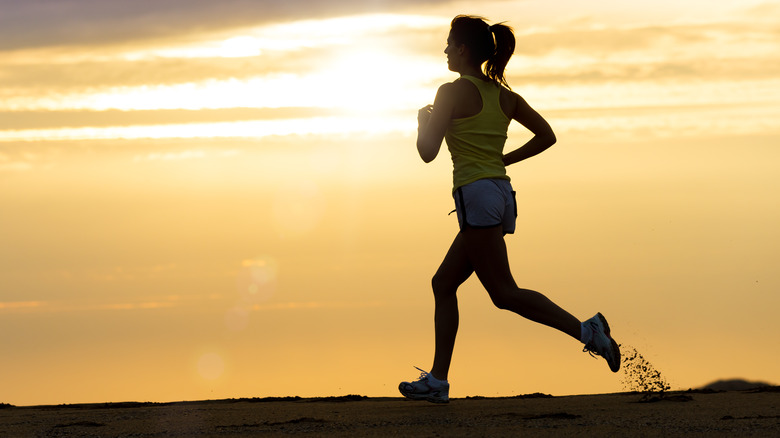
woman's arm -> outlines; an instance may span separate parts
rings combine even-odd
[[[455,100],[454,95],[453,84],[449,83],[443,85],[439,88],[433,105],[428,105],[420,109],[418,113],[418,133],[416,145],[421,158],[426,163],[431,162],[438,154],[447,129],[449,125]]]
[[[534,134],[534,137],[521,147],[503,156],[504,165],[508,166],[534,156],[546,150],[556,142],[556,137],[549,124],[540,114],[530,107],[524,99],[518,95],[513,93],[517,100],[514,114],[512,118],[520,123]]]

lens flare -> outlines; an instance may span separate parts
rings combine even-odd
[[[242,331],[248,327],[251,309],[255,306],[270,299],[275,293],[278,270],[278,265],[275,259],[269,256],[260,256],[254,258],[243,260],[238,274],[236,278],[237,298],[233,307],[226,311],[225,318],[225,327],[231,331]]]
[[[269,256],[261,256],[242,261],[242,266],[237,279],[237,287],[239,295],[239,304],[245,304],[250,305],[262,301],[266,301],[274,294],[278,269],[277,263],[275,259]]]

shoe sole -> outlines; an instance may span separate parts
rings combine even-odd
[[[607,320],[600,312],[596,315],[603,326],[604,332],[611,341],[611,345],[612,355],[615,360],[611,362],[612,361],[607,360],[609,366],[611,371],[615,373],[619,371],[621,363],[621,356],[619,346],[614,339],[610,336],[610,329]]]
[[[441,404],[447,404],[450,400],[447,398],[443,398],[431,396],[430,395],[407,393],[402,389],[403,383],[399,384],[399,391],[405,398],[416,401],[427,401],[432,403]]]

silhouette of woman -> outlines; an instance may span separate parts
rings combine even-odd
[[[617,343],[611,338],[609,326],[601,313],[582,322],[537,291],[518,288],[510,271],[504,235],[514,232],[517,213],[515,198],[505,167],[541,153],[556,142],[556,137],[546,120],[510,89],[504,76],[505,68],[516,46],[512,28],[502,24],[489,25],[480,17],[459,15],[453,19],[445,51],[449,70],[460,74],[460,78],[439,87],[433,104],[418,110],[417,150],[426,164],[436,157],[445,138],[453,163],[453,194],[460,229],[432,280],[434,298],[435,352],[431,372],[422,371],[419,380],[399,384],[399,390],[406,398],[441,403],[449,402],[448,376],[459,320],[456,291],[460,285],[475,272],[496,307],[514,312],[528,319],[560,330],[585,344],[583,351],[602,356],[614,373],[620,368],[620,353]],[[521,147],[505,155],[503,150],[511,120],[515,120],[533,133],[534,137]]]

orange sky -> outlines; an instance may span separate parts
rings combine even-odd
[[[506,240],[517,283],[541,291],[583,320],[601,310],[608,318],[618,341],[635,347],[677,388],[695,387],[719,378],[740,377],[777,383],[778,288],[780,128],[778,2],[606,2],[598,6],[572,2],[486,2],[478,12],[452,1],[406,2],[348,12],[301,0],[306,13],[271,7],[264,14],[229,0],[219,12],[198,1],[180,15],[175,8],[144,14],[145,2],[113,2],[117,8],[30,11],[16,4],[0,22],[0,204],[0,402],[20,405],[109,401],[161,401],[284,395],[319,396],[356,393],[372,396],[396,395],[397,382],[417,376],[413,366],[430,367],[433,337],[430,279],[457,229],[450,195],[451,165],[446,154],[426,166],[414,150],[415,110],[432,100],[437,84],[452,80],[442,53],[450,19],[458,13],[477,13],[514,25],[519,46],[508,68],[508,82],[551,122],[559,140],[547,153],[509,169],[519,200],[518,232]],[[475,278],[460,291],[461,325],[451,373],[452,396],[597,393],[623,391],[622,380],[565,336],[493,307]],[[518,147],[529,135],[515,125],[507,145]]]

